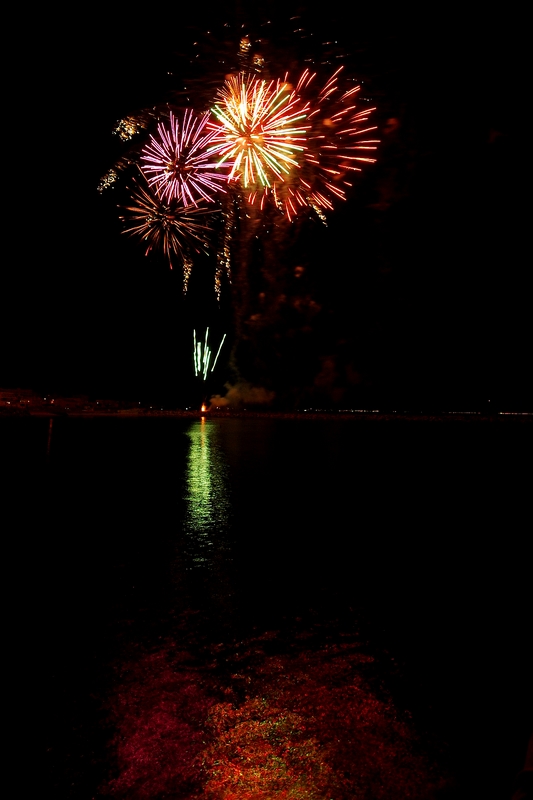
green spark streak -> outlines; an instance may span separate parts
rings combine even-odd
[[[227,334],[224,334],[221,341],[214,360],[212,351],[208,344],[209,330],[209,326],[206,330],[203,344],[197,340],[196,330],[193,330],[193,360],[195,373],[195,377],[201,377],[205,382],[209,372],[213,372]]]
[[[197,364],[197,354],[196,332],[194,329],[193,334],[193,359],[194,363],[195,375],[196,377],[198,375]]]
[[[215,358],[212,366],[211,371],[215,370],[214,369],[223,344],[226,337],[226,334],[224,334],[219,347]]]

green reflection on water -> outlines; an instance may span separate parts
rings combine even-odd
[[[218,438],[218,423],[202,418],[192,424],[187,431],[190,442],[186,473],[186,511],[185,530],[194,542],[192,560],[197,565],[202,565],[209,561],[214,545],[220,546],[220,542],[216,542],[217,533],[224,531],[229,526],[231,506],[226,460]]]

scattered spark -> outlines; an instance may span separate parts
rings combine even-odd
[[[124,141],[130,141],[134,136],[147,127],[145,120],[130,115],[118,121],[113,131],[114,134],[119,136]]]
[[[115,169],[110,169],[101,179],[99,183],[97,188],[98,192],[102,193],[106,189],[114,186],[118,178],[118,175]]]

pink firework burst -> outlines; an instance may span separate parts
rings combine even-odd
[[[223,185],[227,179],[227,171],[218,168],[208,147],[216,132],[206,129],[210,114],[197,115],[188,108],[181,119],[170,112],[168,123],[158,123],[157,135],[150,135],[150,143],[143,148],[140,158],[142,171],[149,185],[163,201],[176,200],[184,206],[196,205],[201,199],[213,203],[213,194],[224,190]]]

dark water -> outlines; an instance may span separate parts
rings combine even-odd
[[[531,612],[527,558],[530,535],[531,425],[492,422],[379,422],[316,420],[53,419],[2,419],[5,573],[9,606],[6,639],[18,712],[14,737],[38,768],[40,796],[58,798],[268,797],[321,798],[485,797],[510,798],[514,777],[521,767],[531,726]]]

